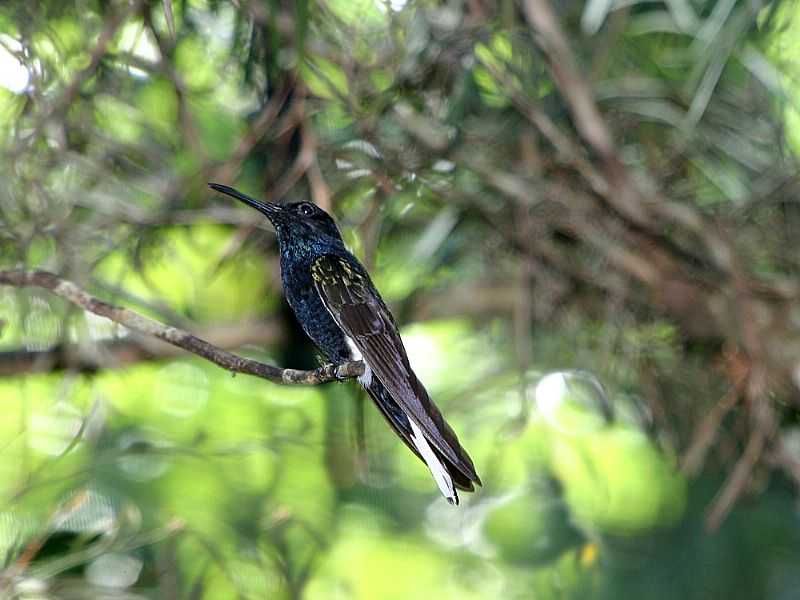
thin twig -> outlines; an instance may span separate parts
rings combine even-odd
[[[630,182],[627,173],[618,156],[610,130],[596,105],[591,88],[581,72],[576,58],[569,45],[551,4],[546,0],[526,0],[524,5],[527,21],[538,34],[538,42],[547,57],[554,80],[571,111],[577,129],[589,145],[603,160],[605,174],[611,192],[604,197],[612,206],[633,223],[644,226],[650,224],[651,216],[643,205],[640,196]]]
[[[262,108],[245,133],[241,136],[237,145],[231,154],[229,159],[222,164],[210,170],[210,176],[206,180],[231,181],[237,174],[242,164],[252,150],[267,134],[284,107],[292,88],[292,84],[286,84],[277,92],[271,98]]]
[[[746,392],[752,411],[752,426],[748,442],[741,457],[730,474],[710,509],[706,518],[706,528],[711,531],[716,531],[727,516],[749,483],[751,474],[761,458],[777,427],[775,416],[766,396],[766,370],[762,365],[755,365],[748,379]]]
[[[736,384],[731,386],[718,402],[704,418],[700,425],[695,430],[691,443],[683,458],[681,468],[684,473],[692,476],[698,474],[702,468],[708,451],[718,435],[723,419],[736,405],[740,397],[740,385]]]
[[[595,102],[591,87],[579,67],[578,61],[568,42],[551,3],[547,0],[524,0],[526,20],[537,35],[537,42],[546,56],[555,83],[570,110],[577,129],[590,148],[601,160],[599,172],[605,182],[605,192],[601,183],[586,163],[577,165],[596,191],[601,194],[609,206],[634,225],[650,230],[657,230],[662,227],[664,221],[684,227],[693,233],[708,249],[708,258],[723,273],[729,273],[734,255],[734,247],[714,230],[694,207],[672,201],[657,191],[649,191],[646,198],[621,159],[609,127]],[[527,112],[538,128],[549,124],[535,113]],[[543,130],[550,140],[559,139],[551,133]]]
[[[47,271],[0,270],[0,284],[22,287],[36,287],[43,288],[62,298],[95,314],[102,316],[135,332],[157,338],[206,359],[231,372],[253,375],[276,383],[316,385],[359,376],[363,373],[363,364],[359,362],[350,362],[339,365],[327,364],[317,369],[309,371],[279,368],[232,354],[182,329],[168,326],[123,307],[112,305],[90,295],[74,283]]]
[[[299,129],[301,144],[300,149],[295,159],[289,168],[269,190],[269,197],[277,199],[284,197],[297,183],[307,171],[312,164],[316,156],[315,139],[310,130],[303,128],[303,124],[306,119],[306,91],[298,84],[295,89],[295,96],[292,103],[291,114],[287,116],[287,129]]]

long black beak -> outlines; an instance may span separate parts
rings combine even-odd
[[[248,196],[229,186],[216,183],[208,183],[209,187],[217,191],[235,198],[265,214],[270,220],[283,210],[279,205],[267,202],[260,201]]]

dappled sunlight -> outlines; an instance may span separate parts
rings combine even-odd
[[[122,475],[127,479],[140,482],[159,478],[166,473],[170,466],[172,461],[170,457],[170,445],[160,438],[162,434],[158,430],[146,430],[133,431],[122,433],[116,443],[120,454],[116,461]],[[173,446],[172,452],[176,451]]]
[[[129,587],[137,582],[143,567],[143,560],[126,554],[108,553],[100,556],[88,564],[86,570],[86,579],[92,585],[115,589],[121,589]]]
[[[553,471],[563,486],[566,500],[577,521],[590,529],[599,529],[613,533],[632,534],[655,527],[668,527],[683,516],[687,500],[686,480],[677,470],[675,462],[659,452],[643,433],[613,426],[606,431],[588,435],[580,443],[557,439],[553,452]]]
[[[164,366],[155,376],[156,383],[153,394],[167,415],[178,418],[184,418],[194,415],[206,405],[209,395],[209,383],[205,372],[199,367],[186,363],[177,363]]]
[[[480,381],[497,363],[499,357],[482,345],[484,340],[474,332],[466,321],[454,320],[443,320],[412,325],[402,330],[403,342],[407,349],[412,368],[432,393],[443,389],[452,390],[462,386],[468,389],[470,385]]]
[[[550,373],[541,378],[533,390],[533,396],[538,412],[549,426],[563,435],[582,435],[601,428],[611,417],[611,408],[605,393],[596,377],[587,372],[571,371]]]
[[[41,412],[30,415],[28,427],[29,447],[38,452],[54,456],[59,456],[70,448],[81,435],[84,421],[82,412],[74,406],[64,402],[58,402],[45,412]]]
[[[34,297],[29,299],[29,305],[25,313],[23,321],[22,342],[25,348],[32,351],[49,349],[58,342],[62,333],[62,325],[60,317],[55,314],[50,304],[42,299]]]
[[[307,594],[309,599],[348,598],[368,600],[373,598],[400,599],[419,597],[432,597],[452,599],[498,597],[505,590],[503,573],[489,565],[482,565],[465,556],[438,551],[413,534],[396,534],[389,537],[369,513],[360,508],[344,507],[341,533],[326,560],[310,583]],[[349,565],[359,565],[357,570],[350,569]]]
[[[29,86],[31,75],[26,66],[13,54],[22,51],[22,46],[16,39],[4,34],[0,36],[0,85],[12,93],[19,94],[24,92]]]
[[[533,392],[537,412],[546,428],[550,429],[549,467],[563,488],[565,501],[577,522],[587,529],[630,534],[653,527],[667,527],[682,517],[686,504],[686,481],[677,469],[676,459],[661,451],[647,435],[630,422],[615,422],[613,396],[609,397],[595,376],[583,371],[568,371],[547,374],[540,379]]]

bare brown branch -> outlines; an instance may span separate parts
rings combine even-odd
[[[524,7],[527,20],[539,35],[539,42],[548,58],[553,77],[573,116],[577,129],[589,145],[604,161],[605,175],[611,192],[605,196],[609,204],[634,223],[641,225],[648,224],[651,219],[637,192],[628,179],[628,175],[618,157],[612,135],[595,103],[591,88],[581,73],[578,64],[550,3],[546,0],[526,0]]]
[[[700,424],[696,427],[690,444],[682,459],[682,470],[689,475],[695,476],[699,474],[705,462],[706,455],[719,434],[723,419],[731,412],[738,402],[740,392],[739,385],[732,385],[719,401],[705,416]]]
[[[230,353],[184,330],[166,325],[123,307],[112,305],[90,295],[74,283],[49,272],[37,271],[9,270],[0,272],[0,284],[22,287],[37,287],[49,290],[54,294],[90,312],[102,316],[135,332],[156,338],[206,359],[231,372],[253,375],[279,384],[300,384],[315,385],[355,377],[363,373],[363,363],[353,362],[338,365],[328,364],[312,371],[279,368]]]
[[[0,352],[0,376],[66,370],[91,373],[101,369],[119,368],[147,360],[162,360],[176,357],[185,353],[181,348],[151,337],[133,333],[123,339],[96,342],[91,344],[61,344],[46,350],[21,350]],[[272,345],[281,340],[284,334],[277,322],[243,322],[208,327],[200,332],[198,337],[205,339],[215,346],[225,349],[241,348],[246,345]]]
[[[743,453],[730,474],[713,504],[710,508],[706,520],[706,527],[713,532],[718,529],[750,482],[752,473],[768,446],[775,431],[777,424],[773,410],[766,398],[766,374],[764,368],[756,367],[751,374],[747,383],[747,396],[751,404],[752,416],[751,414],[752,426],[747,445]]]
[[[576,165],[597,193],[601,194],[608,205],[630,222],[638,226],[656,230],[666,221],[685,228],[696,236],[709,251],[709,257],[722,272],[730,271],[734,253],[732,246],[710,226],[694,207],[677,203],[656,192],[647,193],[647,199],[635,182],[619,155],[609,127],[595,102],[591,87],[583,74],[550,2],[546,0],[524,0],[526,20],[538,35],[537,40],[548,60],[553,78],[572,115],[577,129],[593,152],[601,158],[599,173],[605,184],[598,180],[593,169],[583,161],[577,160]],[[562,151],[567,148],[565,139],[550,128],[546,119],[535,110],[529,109],[523,111],[542,131]],[[569,156],[580,158],[579,154],[570,151]]]

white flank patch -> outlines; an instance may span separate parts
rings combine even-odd
[[[346,342],[351,351],[351,360],[356,361],[363,361],[363,356],[351,338],[346,335]],[[362,386],[369,386],[372,381],[372,371],[368,364],[364,361],[365,368],[365,372],[357,378],[359,382]]]
[[[365,372],[357,378],[359,382],[362,386],[367,387],[371,384],[372,380],[372,375],[373,377],[372,371],[368,364],[364,363],[365,365]]]
[[[423,433],[413,419],[409,417],[408,419],[412,429],[412,441],[423,458],[440,490],[450,504],[458,504],[458,498],[454,488],[452,480],[449,474],[430,446]]]
[[[351,351],[351,360],[356,361],[363,360],[363,356],[351,338],[346,335],[346,342]]]

